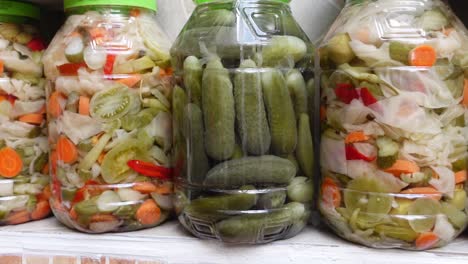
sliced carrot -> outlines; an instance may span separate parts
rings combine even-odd
[[[143,194],[149,194],[157,191],[158,189],[156,185],[150,182],[137,182],[133,185],[132,189],[139,192]]]
[[[49,173],[49,163],[46,163],[41,171],[42,174],[48,175]]]
[[[392,174],[397,177],[400,177],[401,174],[409,174],[417,172],[421,171],[420,170],[419,166],[414,162],[406,160],[398,160],[389,168],[385,169],[385,171]]]
[[[99,164],[103,164],[102,163],[105,157],[106,153],[104,153],[104,152],[100,154],[97,161]]]
[[[164,181],[156,184],[156,188],[157,188],[155,192],[159,194],[164,195],[172,194],[173,192],[173,186],[172,182],[166,181]]]
[[[356,132],[352,132],[346,136],[345,141],[346,144],[348,144],[365,141],[369,140],[369,136],[365,135],[366,134],[362,131],[354,131]]]
[[[468,79],[464,79],[464,93],[462,103],[463,106],[468,107]]]
[[[0,75],[4,73],[4,64],[2,60],[0,60]]]
[[[437,59],[437,55],[435,49],[432,47],[428,45],[420,45],[412,50],[409,55],[409,63],[411,66],[430,67],[434,65]]]
[[[88,97],[84,96],[80,96],[79,101],[79,114],[87,116],[89,116],[90,112],[90,99]]]
[[[465,182],[467,179],[467,170],[463,170],[461,171],[460,171],[456,173],[455,174],[455,183],[458,184]]]
[[[88,32],[93,39],[97,39],[105,37],[107,34],[107,30],[102,27],[91,27]]]
[[[65,136],[60,136],[58,140],[56,149],[57,151],[58,159],[63,161],[64,163],[71,164],[76,162],[78,158],[78,151],[76,147],[71,140],[70,140]]]
[[[449,36],[451,33],[455,31],[454,28],[450,27],[451,28],[446,28],[442,30],[442,31],[445,36]]]
[[[413,194],[422,195],[427,195],[429,199],[430,198],[437,200],[440,200],[442,197],[442,193],[436,189],[432,187],[417,187],[413,188],[407,189],[401,192],[401,194],[406,194],[410,195],[407,197],[410,199],[413,197],[409,197]]]
[[[9,214],[10,215],[6,218],[6,222],[11,225],[21,224],[26,222],[30,221],[30,218],[29,213],[27,210],[23,210],[21,211],[13,212]]]
[[[7,147],[6,147],[0,150],[0,175],[7,178],[13,178],[17,176],[21,171],[23,168],[23,162],[20,156],[14,149]]]
[[[327,205],[333,205],[335,208],[340,206],[341,202],[341,194],[337,184],[335,182],[332,178],[328,177],[326,177],[323,182],[321,187],[322,199]]]
[[[72,207],[69,212],[69,215],[71,219],[76,220],[78,219],[78,215],[74,207]]]
[[[141,224],[146,225],[151,225],[155,224],[160,220],[161,216],[161,211],[160,209],[153,199],[147,199],[138,209],[136,212],[136,218]]]
[[[18,120],[22,122],[31,124],[36,125],[41,125],[44,120],[44,118],[43,114],[39,114],[33,113],[35,114],[27,114],[20,117],[19,118]]]
[[[53,151],[50,155],[50,168],[52,171],[53,175],[55,175],[57,170],[58,156],[57,151]]]
[[[96,222],[109,222],[117,220],[118,219],[114,216],[109,214],[96,214],[92,216],[91,215],[90,221],[95,223]]]
[[[130,11],[130,16],[135,17],[139,17],[141,13],[140,9],[135,8]]]
[[[118,82],[127,86],[128,87],[133,87],[138,83],[140,82],[142,77],[141,76],[140,74],[133,74],[129,76],[129,77],[117,80],[117,82]]]
[[[161,68],[159,73],[160,77],[172,76],[173,74],[173,69],[171,68],[163,69]]]
[[[60,92],[56,91],[50,95],[48,103],[48,112],[51,116],[56,118],[60,116],[62,114],[63,110],[61,105],[61,101],[64,100],[65,100],[65,98]]]
[[[37,220],[42,219],[48,216],[51,212],[50,208],[49,203],[47,200],[43,200],[38,202],[35,209],[31,214],[31,219],[33,220]]]
[[[438,243],[439,239],[439,238],[435,233],[431,232],[427,232],[419,235],[415,242],[415,245],[418,250],[424,250],[429,249],[433,247]]]

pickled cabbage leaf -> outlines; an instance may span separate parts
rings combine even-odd
[[[428,69],[424,68],[398,68],[384,67],[375,69],[377,74],[382,80],[399,89],[401,95],[406,95],[410,97],[419,105],[431,109],[444,108],[458,103],[461,98],[454,98],[450,90],[447,85],[438,73],[436,68],[446,68],[446,66],[438,66]]]
[[[63,115],[58,118],[57,125],[57,129],[65,134],[73,143],[78,144],[82,140],[87,139],[101,132],[102,130],[102,123],[97,120],[87,116],[65,111]]]
[[[435,167],[433,166],[431,167],[434,171],[439,177],[438,179],[434,178],[432,178],[429,182],[432,186],[436,188],[437,190],[450,198],[453,198],[454,193],[455,189],[455,177],[454,172],[446,167]]]
[[[390,57],[390,52],[389,48],[390,44],[388,42],[383,44],[378,48],[375,46],[366,44],[358,40],[351,40],[350,45],[356,56],[363,60],[369,67],[384,66],[400,66],[404,64],[394,60]]]
[[[441,123],[435,114],[430,113],[422,108],[415,102],[413,97],[408,94],[403,94],[379,101],[379,102],[369,106],[373,110],[372,112],[377,122],[381,123],[413,133],[434,134],[439,134],[441,131]],[[385,108],[385,112],[381,110]]]
[[[346,175],[353,179],[366,176],[373,178],[378,179],[379,182],[383,183],[386,187],[388,192],[399,193],[403,189],[409,185],[393,175],[379,170],[375,164],[361,160],[348,160],[347,163],[347,168],[348,174]]]
[[[453,226],[449,221],[446,215],[440,214],[436,215],[436,220],[433,232],[438,237],[445,242],[449,242],[453,240],[456,236],[456,232]]]
[[[13,109],[12,114],[14,118],[21,116],[26,114],[39,112],[41,109],[45,104],[45,100],[30,101],[26,101],[16,100]]]
[[[345,144],[344,140],[337,140],[331,139],[327,137],[323,137],[321,144],[321,162],[323,169],[341,174],[348,175],[347,162],[346,157]]]
[[[452,59],[456,51],[460,50],[462,47],[462,41],[467,41],[466,37],[462,38],[458,32],[454,30],[447,36],[441,32],[436,32],[434,37],[428,44],[434,47],[436,51],[439,58],[447,58]]]
[[[5,138],[27,138],[30,134],[32,130],[36,128],[36,126],[21,122],[17,121],[9,121],[9,119],[1,115],[0,120],[0,137]]]
[[[43,71],[41,66],[35,63],[32,59],[28,58],[24,59],[20,57],[20,53],[16,51],[0,51],[0,59],[1,57],[5,68],[10,71],[18,72],[26,74],[30,74],[36,76],[41,76]]]
[[[4,78],[0,83],[0,89],[4,91],[5,93],[16,96],[20,100],[26,101],[31,100],[37,100],[45,97],[45,89],[40,85],[32,85],[22,80],[16,79],[8,79]]]
[[[166,112],[160,112],[151,122],[145,129],[149,136],[155,138],[157,142],[161,141],[164,149],[166,152],[170,149],[172,142],[172,118],[170,114]]]
[[[4,197],[0,199],[0,211],[4,212],[8,212],[12,210],[19,210],[25,208],[27,203],[29,199],[29,195],[20,195],[16,196]]]

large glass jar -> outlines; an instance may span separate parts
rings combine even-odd
[[[48,80],[48,98],[47,111],[49,118],[49,141],[51,146],[52,208],[58,219],[68,226],[84,232],[97,233],[135,230],[159,225],[169,217],[173,208],[172,193],[170,152],[172,148],[172,136],[171,97],[173,84],[168,40],[155,21],[156,4],[154,0],[123,1],[101,0],[86,1],[70,0],[64,3],[68,17],[65,24],[53,40],[44,57],[45,73]]]
[[[468,132],[468,43],[467,30],[442,1],[434,0],[368,0],[360,1],[348,1],[345,8],[320,46],[317,62],[321,76],[321,148],[320,155],[322,176],[320,209],[327,223],[343,238],[371,247],[422,250],[443,246],[457,237],[465,228],[467,221],[467,187],[466,183]]]
[[[0,225],[18,224],[47,217],[50,213],[49,201],[50,193],[48,173],[48,147],[45,126],[45,84],[41,59],[45,46],[40,37],[37,26],[40,16],[40,9],[30,4],[14,1],[0,1]]]
[[[311,128],[313,82],[312,77],[312,48],[307,37],[293,18],[287,0],[239,0],[211,1],[201,0],[190,19],[180,34],[171,50],[176,78],[180,86],[175,86],[173,94],[174,118],[175,172],[177,180],[176,209],[182,224],[197,237],[217,239],[229,243],[265,243],[294,236],[305,226],[310,214],[310,204],[313,198],[314,155]]]

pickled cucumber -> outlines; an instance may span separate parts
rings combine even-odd
[[[314,188],[313,182],[314,181],[309,178],[303,177],[295,177],[287,188],[288,199],[295,202],[308,203],[312,202],[313,198]]]
[[[272,67],[284,64],[287,65],[292,65],[302,59],[306,55],[307,51],[307,46],[305,42],[301,39],[297,37],[293,36],[273,36],[268,44],[263,48],[262,55],[262,61],[261,66]]]
[[[283,206],[286,201],[287,195],[285,191],[270,191],[266,193],[261,195],[260,196],[257,203],[257,207],[260,209],[273,209],[278,208]]]
[[[205,146],[207,154],[212,158],[216,160],[225,160],[231,158],[234,152],[235,144],[235,113],[234,104],[233,87],[229,77],[229,72],[223,66],[219,59],[215,59],[209,62],[204,72],[202,84],[202,100],[205,129]]]
[[[294,103],[296,117],[298,117],[302,114],[308,114],[309,108],[307,85],[301,73],[297,70],[294,69],[289,71],[286,77],[286,80],[289,91],[290,94]]]
[[[402,240],[407,242],[411,242],[415,241],[419,234],[410,228],[396,226],[386,225],[379,225],[375,227],[375,232],[382,236],[384,236]]]
[[[252,157],[247,157],[240,159],[232,160],[221,163],[211,169],[208,173],[204,183],[207,185],[240,186],[247,184],[288,184],[296,174],[296,168],[292,162],[286,159],[266,155],[268,156]]]
[[[308,177],[312,179],[314,175],[314,149],[312,137],[312,132],[310,126],[310,120],[309,115],[305,114],[301,114],[298,123],[299,123],[298,128],[298,143],[297,147],[296,152],[297,159],[303,173]]]
[[[288,204],[281,208],[269,213],[248,214],[236,216],[222,221],[216,224],[216,228],[219,232],[221,239],[225,242],[240,242],[245,243],[263,241],[262,236],[266,233],[278,233],[285,229],[288,226],[293,225],[297,222],[301,221],[304,215],[308,212],[303,204],[294,202]]]
[[[408,211],[408,215],[414,218],[409,221],[409,223],[412,229],[417,232],[426,232],[432,230],[435,224],[437,214],[441,213],[441,206],[439,202],[433,199],[429,198],[421,198],[416,200],[409,206]]]
[[[174,129],[179,132],[183,134],[184,122],[184,110],[188,102],[187,96],[184,90],[179,86],[175,86],[173,91],[172,100],[174,124]]]
[[[191,216],[194,217],[206,219],[218,219],[225,218],[228,211],[238,211],[247,210],[251,208],[256,204],[257,200],[257,195],[254,193],[249,193],[248,189],[253,190],[253,186],[248,188],[242,188],[245,190],[235,194],[225,195],[211,197],[199,198],[194,200],[189,204],[185,208],[185,212]]]
[[[242,144],[242,148],[248,153],[254,155],[263,155],[269,150],[271,142],[271,137],[268,125],[262,93],[261,78],[261,74],[255,70],[256,66],[255,62],[251,60],[246,60],[241,63],[240,67],[242,70],[236,74],[234,85],[234,90],[236,113],[238,132],[240,136]]]
[[[351,40],[350,36],[346,33],[342,33],[334,36],[333,38],[329,40],[327,47],[328,56],[334,63],[338,65],[350,62],[352,60],[355,58],[355,54],[352,49],[349,43]]]
[[[183,73],[184,86],[188,93],[189,98],[191,98],[191,101],[201,107],[202,95],[201,97],[202,91],[202,78],[203,74],[202,70],[202,66],[200,62],[196,56],[190,56],[185,59],[183,66],[183,70],[184,74]]]
[[[184,129],[186,135],[191,137],[189,148],[190,154],[188,155],[192,158],[187,161],[188,179],[190,183],[200,184],[204,181],[206,174],[210,168],[209,165],[209,160],[205,152],[204,136],[203,123],[203,118],[201,109],[195,104],[188,104],[185,109],[185,125]]]
[[[297,142],[297,133],[296,120],[293,105],[286,84],[284,77],[280,71],[273,69],[271,69],[266,72],[262,73],[262,79],[263,93],[265,104],[267,110],[270,127],[272,141],[271,144],[273,153],[279,155],[291,154],[295,150]]]

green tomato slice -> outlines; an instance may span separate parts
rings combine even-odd
[[[409,222],[410,225],[413,230],[420,233],[426,232],[432,230],[435,224],[437,214],[441,213],[441,206],[439,202],[433,199],[429,198],[421,198],[414,201],[408,208]]]
[[[135,97],[131,93],[127,87],[121,86],[119,85],[102,91],[95,94],[91,100],[90,105],[90,113],[93,118],[99,119],[103,121],[111,121],[119,118],[127,114],[130,110],[134,104]]]
[[[131,169],[127,164],[128,161],[133,160],[137,160],[148,161],[148,155],[143,143],[138,140],[134,139],[128,139],[123,141],[117,145],[105,155],[105,157],[102,163],[102,171],[101,173],[103,178],[106,183],[113,184],[118,183],[123,181],[127,178],[134,173]]]

